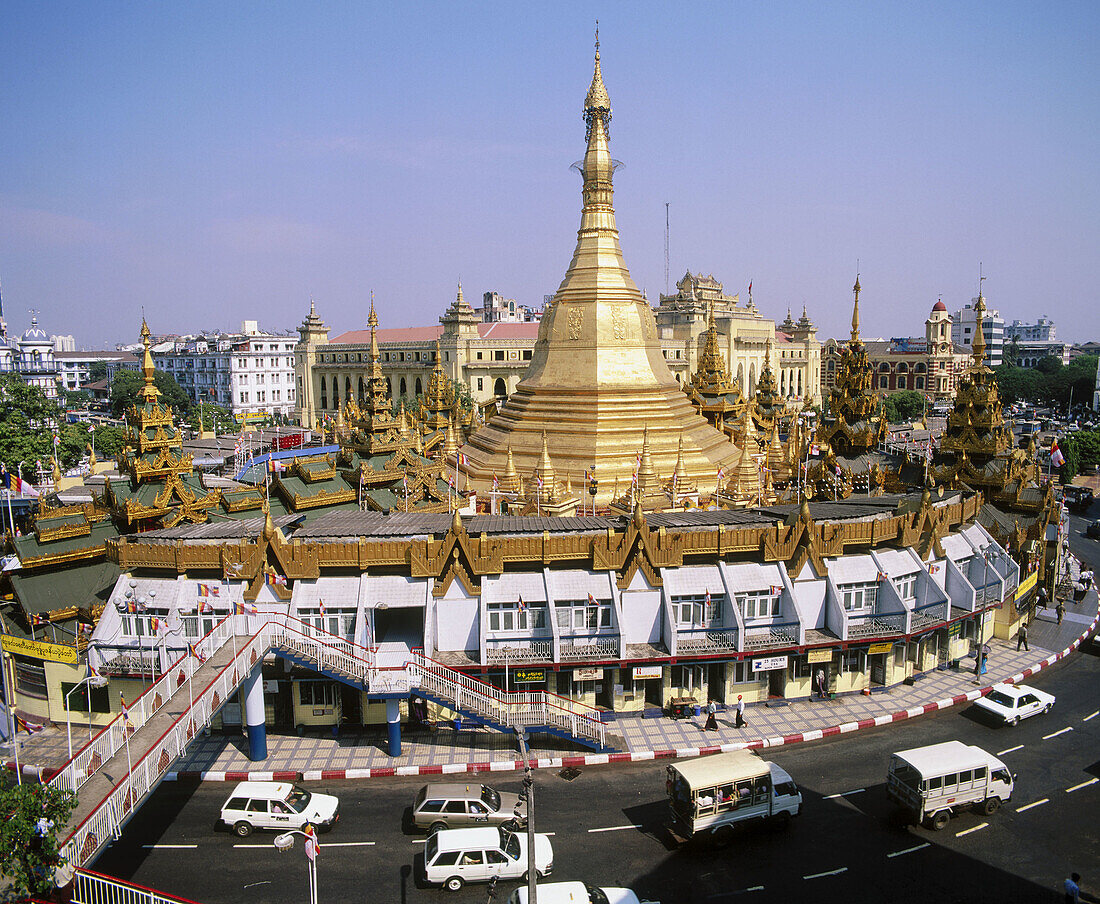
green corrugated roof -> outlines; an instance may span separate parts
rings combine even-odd
[[[12,573],[10,577],[15,595],[27,613],[32,614],[55,610],[73,606],[88,608],[106,602],[120,572],[117,565],[107,560],[94,563],[44,571],[33,574]]]
[[[103,545],[107,539],[118,537],[118,532],[112,521],[105,519],[91,525],[88,535],[49,541],[40,543],[33,533],[14,539],[15,549],[22,563],[46,555],[58,555]]]

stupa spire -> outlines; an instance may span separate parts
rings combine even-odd
[[[143,370],[144,384],[141,394],[145,402],[155,402],[160,393],[154,384],[155,368],[151,352],[151,334],[144,317],[140,334],[144,349],[143,356]]]
[[[979,293],[975,307],[975,332],[972,344],[973,366],[979,367],[984,364],[985,346],[983,327],[983,321],[985,310],[985,303],[982,291],[982,283],[986,277],[979,275]]]
[[[854,294],[854,301],[851,332],[851,343],[860,343],[859,301],[859,295],[861,288],[858,272],[853,288]]]

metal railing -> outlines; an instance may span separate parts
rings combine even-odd
[[[706,629],[702,628],[694,630],[685,630],[677,632],[676,649],[679,654],[722,652],[735,652],[737,648],[738,628],[722,628]]]
[[[848,615],[848,638],[857,638],[870,637],[879,634],[904,633],[905,617],[904,613],[890,614],[879,614],[871,613],[863,615]]]
[[[799,640],[800,622],[787,622],[785,623],[776,623],[762,627],[745,630],[744,641],[745,649],[760,649],[775,645],[797,645]]]
[[[563,639],[559,646],[559,657],[562,662],[618,658],[619,642],[617,637],[574,637],[567,640]]]
[[[487,639],[486,644],[486,664],[508,663],[547,662],[553,660],[553,646],[551,640],[526,642],[518,646],[515,641]]]
[[[168,895],[153,889],[127,882],[85,869],[78,869],[74,877],[72,899],[73,904],[196,904],[188,899]]]

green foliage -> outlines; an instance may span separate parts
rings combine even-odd
[[[57,834],[68,821],[76,802],[76,793],[30,782],[20,785],[10,784],[0,789],[0,871],[11,884],[10,890],[19,895],[48,894],[53,884],[53,870],[60,862]],[[42,832],[37,828],[40,818],[53,823]]]
[[[79,390],[75,391],[64,391],[64,405],[66,409],[86,409],[92,400],[91,394],[84,390]]]
[[[95,432],[94,448],[98,459],[103,460],[117,458],[126,440],[127,430],[123,428],[103,425],[105,426],[98,426]]]
[[[1092,473],[1100,461],[1100,431],[1079,431],[1059,438],[1059,447],[1066,460],[1060,475],[1063,482],[1068,482],[1079,473]]]
[[[239,431],[239,426],[229,409],[212,403],[204,402],[200,405],[194,405],[191,410],[191,425],[193,429],[208,431],[213,430],[216,434],[233,433]]]
[[[8,375],[0,378],[0,459],[14,472],[21,462],[29,469],[36,460],[48,460],[53,454],[52,432],[62,423],[62,412],[58,405],[46,397],[42,390],[24,383],[18,376]]]
[[[1035,368],[1023,369],[1006,362],[994,369],[1002,400],[1009,404],[1019,400],[1041,405],[1051,404],[1064,408],[1070,404],[1071,398],[1075,404],[1087,404],[1091,399],[1095,384],[1098,360],[1096,356],[1080,356],[1063,366],[1058,358],[1048,357],[1040,360]]]
[[[122,416],[129,407],[139,403],[144,382],[144,377],[140,372],[120,369],[116,374],[112,384],[110,399],[111,413],[116,417]],[[160,399],[161,403],[171,406],[176,415],[183,415],[188,412],[192,404],[188,396],[171,375],[158,369],[154,374],[154,384],[161,394]]]
[[[923,415],[925,408],[925,399],[922,393],[914,390],[903,390],[889,394],[882,403],[889,424],[913,420]]]
[[[89,372],[91,382],[97,382],[107,377],[107,363],[103,361],[95,361],[90,366]]]

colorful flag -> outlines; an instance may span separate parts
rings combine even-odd
[[[258,612],[257,606],[242,601],[234,603],[234,615],[256,615]]]
[[[888,574],[879,570],[876,580],[881,581],[888,580]]]
[[[188,642],[188,649],[189,653],[193,656],[201,663],[205,662],[205,657],[200,653],[193,642]]]
[[[10,478],[12,486],[17,493],[23,496],[36,497],[40,495],[39,490],[28,481],[23,479],[15,473]]]
[[[325,616],[327,611],[324,603],[322,599],[318,599],[318,611],[321,616]]]
[[[285,576],[276,574],[271,572],[265,572],[265,582],[270,586],[286,586],[287,580]]]
[[[811,445],[810,452],[810,456],[818,456],[820,452],[820,446],[815,444]]]
[[[719,466],[717,470],[717,479],[719,482],[723,480],[725,475],[723,467]]]
[[[498,477],[494,471],[492,481],[492,485],[494,493],[499,490],[499,481]]]
[[[526,611],[526,606],[523,600],[522,601],[522,596],[518,596],[518,611],[522,612]]]
[[[210,597],[210,588],[208,584],[202,583],[198,583],[197,588],[199,597]]]
[[[840,478],[842,475],[842,471],[841,467],[838,463],[835,467],[835,472],[837,477]]]
[[[770,587],[771,595],[773,596],[777,596],[781,595],[783,591],[783,587],[780,585],[773,585]]]
[[[752,282],[750,279],[750,283],[748,285],[748,293],[751,297],[752,289]]]
[[[407,474],[403,474],[402,483],[403,489],[407,494],[408,488]]]
[[[595,599],[591,593],[589,593],[588,596],[588,601],[590,605],[598,605],[597,601]]]
[[[464,468],[467,466],[467,458],[465,454],[460,452],[458,455],[458,461],[460,466]]]
[[[306,855],[311,861],[315,861],[319,851],[319,842],[317,838],[316,831],[312,824],[307,823],[304,829],[305,838],[304,845]]]
[[[159,617],[153,616],[150,620],[150,628],[151,632],[155,634],[158,630],[160,624]]]
[[[1065,464],[1065,458],[1058,445],[1057,439],[1055,439],[1052,444],[1050,455],[1052,466],[1060,468]]]
[[[125,703],[124,697],[120,691],[121,712],[121,716],[124,726],[128,728],[130,725],[130,717],[128,709]]]
[[[537,486],[540,491],[543,487],[543,479],[540,473],[539,475],[536,475]]]
[[[929,566],[929,573],[934,575],[939,572],[940,566],[933,564]]]
[[[32,625],[37,626],[48,624],[49,620],[45,617],[35,613],[32,617]]]

